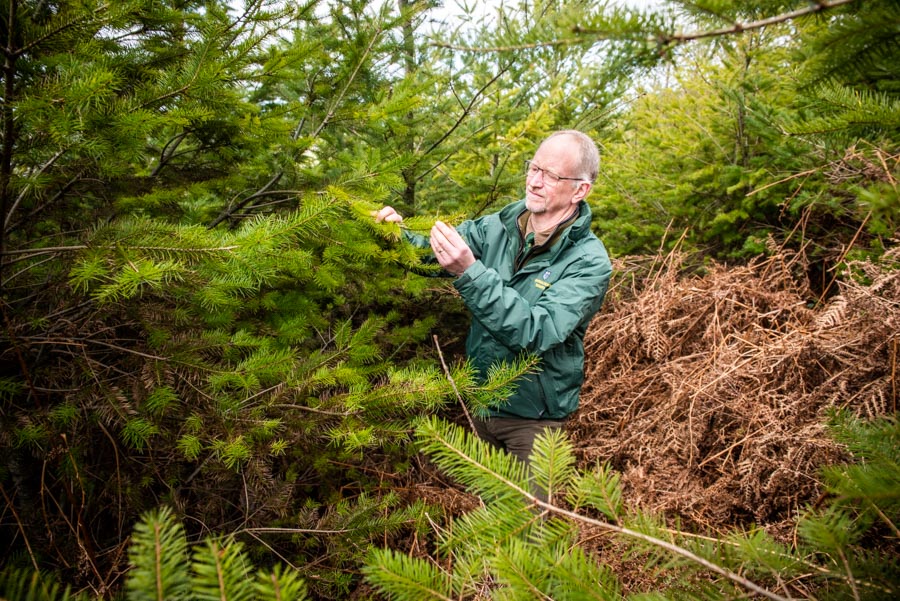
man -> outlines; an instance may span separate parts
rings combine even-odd
[[[591,210],[585,201],[599,170],[599,154],[593,141],[580,131],[568,130],[553,133],[541,143],[532,160],[526,162],[525,199],[506,206],[496,213],[463,223],[455,229],[438,220],[430,231],[430,238],[408,236],[412,242],[424,247],[429,243],[438,263],[457,278],[453,283],[473,316],[465,350],[482,378],[493,364],[513,360],[524,352],[540,356],[539,372],[522,377],[510,398],[494,409],[486,419],[475,419],[476,432],[483,439],[528,463],[535,437],[546,428],[562,428],[564,419],[577,408],[583,373],[584,352],[583,339],[588,324],[602,304],[612,269],[606,250],[590,228]],[[374,215],[377,222],[401,222],[403,217],[388,205]]]

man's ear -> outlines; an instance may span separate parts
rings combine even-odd
[[[582,181],[578,183],[578,187],[574,193],[572,199],[572,204],[575,204],[580,201],[584,199],[589,193],[592,188],[592,184],[586,181]]]

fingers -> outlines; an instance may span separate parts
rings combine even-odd
[[[386,222],[391,223],[399,223],[403,221],[403,217],[392,207],[386,206],[381,209],[373,213],[376,223]]]
[[[431,230],[431,237],[433,242],[437,240],[437,246],[446,251],[452,251],[455,249],[462,249],[467,247],[465,242],[455,229],[440,221],[436,221]]]
[[[458,275],[462,273],[475,261],[473,253],[464,240],[454,228],[440,221],[436,221],[431,230],[430,243],[432,250],[440,265],[449,272]],[[375,222],[399,223],[403,221],[402,216],[392,207],[386,206],[379,210],[371,212]]]
[[[430,243],[432,250],[439,262],[442,266],[446,267],[445,262],[449,259],[446,255],[446,251],[439,241],[438,242],[433,235],[430,239]]]
[[[455,229],[438,220],[431,230],[430,243],[435,256],[442,267],[449,272],[455,275],[460,275],[471,265],[476,261],[470,248],[464,240]]]
[[[446,225],[439,221],[432,227],[430,234],[430,243],[433,251],[440,264],[446,269],[456,256],[456,248],[449,238]]]

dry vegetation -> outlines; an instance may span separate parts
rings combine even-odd
[[[852,265],[858,279],[840,284],[839,293],[820,303],[800,273],[805,273],[804,256],[776,248],[770,258],[740,267],[711,266],[701,275],[683,276],[682,257],[674,253],[648,267],[635,260],[621,261],[605,307],[586,334],[587,374],[580,407],[568,429],[582,463],[608,462],[621,473],[626,504],[679,519],[683,527],[721,531],[736,526],[761,525],[787,543],[793,538],[793,521],[798,510],[817,501],[823,490],[817,478],[821,466],[845,459],[843,449],[829,438],[824,427],[829,409],[841,407],[866,418],[896,413],[898,390],[898,351],[900,340],[900,249],[893,249],[881,268],[865,262]]]

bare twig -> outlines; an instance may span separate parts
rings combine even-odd
[[[2,495],[7,507],[15,520],[27,549],[34,568],[36,572],[40,571],[38,564],[28,538],[25,528],[20,519],[13,503],[0,482],[0,493]]]
[[[853,247],[872,215],[871,209],[866,215],[850,242],[847,245],[834,265],[833,270],[833,275],[827,286],[825,286],[817,302],[821,304],[839,276],[839,268]]]
[[[433,335],[433,339],[443,368],[446,376],[451,384],[464,413],[473,432],[477,432],[474,423],[468,410],[445,361],[439,343],[437,335]]]

